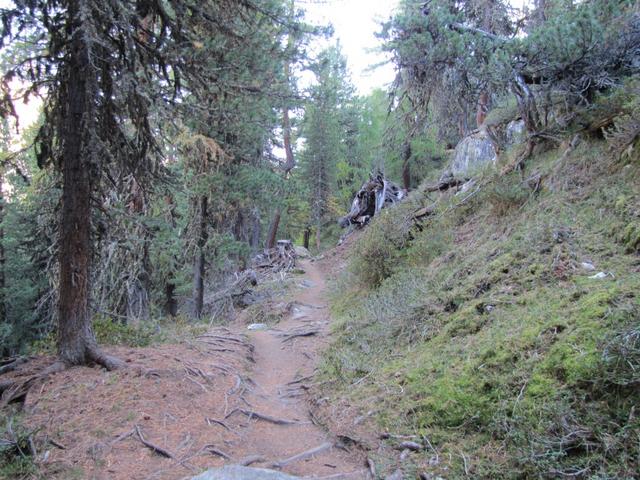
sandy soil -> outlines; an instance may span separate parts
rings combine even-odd
[[[327,258],[325,268],[308,260],[299,263],[305,274],[297,277],[299,286],[286,298],[292,307],[286,318],[271,329],[250,331],[240,322],[225,328],[215,328],[192,342],[139,349],[115,348],[108,350],[126,361],[133,367],[111,373],[95,368],[74,368],[52,376],[43,384],[32,388],[25,402],[25,422],[38,431],[40,449],[38,456],[43,479],[187,479],[207,468],[234,462],[279,469],[290,474],[320,478],[367,479],[368,475],[362,454],[352,445],[348,446],[314,422],[308,390],[312,387],[321,349],[327,344],[330,324],[326,303],[324,270],[332,271],[336,264]],[[40,358],[16,374],[26,376],[43,367],[52,359]],[[307,452],[315,449],[319,452],[312,455]]]

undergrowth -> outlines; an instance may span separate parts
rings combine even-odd
[[[140,348],[158,344],[175,343],[185,339],[191,339],[207,331],[208,327],[207,323],[194,323],[181,316],[159,320],[146,320],[135,323],[126,323],[103,315],[93,318],[92,328],[99,345],[124,346],[135,348]],[[56,342],[55,331],[47,335],[33,344],[31,348],[33,353],[54,353],[56,349]]]
[[[32,437],[33,432],[29,431],[22,425],[21,418],[9,409],[6,409],[3,416],[0,420],[0,479],[10,479],[33,478],[37,472],[37,468],[34,457],[35,448]]]
[[[640,401],[640,257],[640,197],[637,162],[609,161],[604,141],[586,140],[567,157],[554,149],[528,160],[524,174],[484,174],[476,195],[452,195],[441,200],[434,214],[417,229],[409,220],[418,206],[431,203],[417,191],[409,201],[375,218],[352,255],[351,266],[335,284],[332,306],[337,321],[335,341],[326,354],[323,368],[328,382],[327,395],[347,398],[360,412],[375,411],[379,429],[423,436],[434,447],[411,456],[414,470],[452,478],[634,478],[640,469],[640,425],[635,408]]]

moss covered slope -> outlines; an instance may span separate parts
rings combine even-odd
[[[401,463],[407,474],[424,472],[449,478],[469,476],[477,478],[634,478],[639,470],[640,424],[635,407],[640,402],[640,182],[640,167],[637,157],[624,163],[608,160],[604,142],[584,141],[567,156],[562,149],[536,153],[527,163],[525,173],[498,174],[487,171],[469,191],[437,200],[415,191],[408,202],[377,217],[357,244],[349,269],[336,284],[332,307],[338,323],[333,344],[327,353],[324,368],[329,381],[327,390],[335,402],[349,403],[355,414],[376,412],[368,417],[374,429],[421,436],[428,447]],[[417,229],[410,220],[417,207],[437,202],[437,212]],[[396,469],[397,453],[376,457],[381,471]]]

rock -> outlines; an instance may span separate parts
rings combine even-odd
[[[237,465],[228,465],[218,468],[213,468],[191,479],[192,480],[296,480],[300,478],[272,470],[257,468],[246,467]]]
[[[588,262],[582,262],[581,265],[584,270],[589,271],[593,271],[595,270],[595,266],[592,263]]]
[[[266,324],[262,323],[254,323],[247,326],[248,331],[249,330],[264,330],[268,329],[268,326]]]
[[[402,471],[399,469],[393,473],[385,478],[385,480],[404,480],[404,476]]]
[[[520,119],[521,120],[514,120],[508,123],[505,130],[506,144],[508,146],[523,143],[526,138],[527,133],[524,121]]]
[[[496,162],[497,158],[497,154],[493,145],[485,133],[479,132],[466,137],[459,142],[455,149],[454,157],[449,168],[450,172],[456,177],[469,177],[470,174],[487,165]]]
[[[588,278],[593,279],[604,279],[608,277],[609,276],[613,277],[613,274],[610,273],[600,272],[596,274],[588,277]]]
[[[476,180],[475,179],[471,179],[463,184],[462,185],[456,194],[456,196],[463,195],[473,188],[476,184]]]
[[[309,250],[302,246],[295,246],[294,249],[296,256],[300,258],[306,259],[311,258],[311,254],[310,254]]]
[[[422,445],[416,442],[410,441],[404,441],[399,444],[399,448],[402,449],[407,449],[413,451],[419,451],[423,449]]]

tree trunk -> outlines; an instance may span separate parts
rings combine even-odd
[[[193,296],[193,316],[198,319],[202,316],[204,292],[205,264],[205,246],[208,238],[207,231],[207,218],[208,196],[201,196],[199,200],[200,219],[200,223],[197,242],[197,250],[194,263]]]
[[[262,227],[260,219],[260,215],[258,211],[253,211],[251,214],[253,223],[251,227],[250,241],[251,251],[254,256],[257,253],[260,246]]]
[[[266,244],[266,248],[269,249],[274,248],[276,243],[277,231],[278,231],[281,214],[280,208],[277,207],[273,218],[269,228],[267,241]]]
[[[408,191],[411,187],[410,161],[412,154],[412,152],[410,140],[407,140],[404,145],[403,154],[402,176],[403,180],[403,188]]]
[[[303,238],[303,245],[305,249],[309,249],[309,245],[311,230],[308,226],[304,231]]]
[[[79,2],[70,2],[68,15],[72,23],[70,38],[72,39],[69,63],[69,77],[73,73],[75,79],[67,82],[68,89],[63,141],[62,164],[63,183],[60,240],[60,274],[58,346],[59,354],[64,362],[72,365],[83,364],[88,360],[87,350],[96,347],[95,339],[90,327],[89,304],[89,285],[91,246],[91,217],[90,212],[91,184],[84,143],[86,139],[83,134],[87,128],[86,122],[91,122],[93,111],[92,100],[89,95],[90,83],[94,80],[89,61],[89,50],[84,40],[86,34],[78,14]]]
[[[6,288],[5,279],[5,264],[6,262],[4,244],[4,198],[2,186],[4,179],[4,175],[0,171],[0,324],[6,323],[6,305],[5,286]]]
[[[165,314],[174,317],[176,317],[178,313],[178,305],[177,301],[175,297],[175,289],[176,287],[174,283],[167,281],[165,284],[165,304],[164,306]]]
[[[316,227],[316,247],[319,253],[321,246],[321,227],[319,222]]]
[[[90,208],[92,188],[91,161],[95,153],[89,144],[91,133],[95,130],[96,116],[94,104],[97,78],[91,60],[91,51],[87,39],[91,36],[85,24],[88,14],[84,1],[69,1],[68,13],[68,36],[71,40],[66,74],[67,80],[61,87],[62,91],[58,93],[64,103],[65,116],[61,139],[62,147],[61,169],[63,178],[59,260],[60,264],[58,320],[58,351],[61,361],[68,365],[79,365],[95,361],[110,369],[121,366],[121,362],[100,353],[92,330],[89,308],[91,244],[91,212]]]
[[[477,105],[476,118],[477,127],[479,128],[483,125],[487,115],[489,108],[489,97],[488,92],[484,91],[480,94]]]
[[[284,168],[285,178],[289,173],[295,166],[295,161],[292,150],[291,141],[291,130],[288,106],[285,106],[283,112],[283,136],[284,146],[286,158],[286,162]],[[285,72],[288,78],[288,73],[289,69],[287,63],[285,66]]]
[[[134,234],[142,239],[142,249],[141,256],[136,248],[135,252],[136,257],[134,261],[140,260],[140,267],[137,273],[133,272],[135,277],[131,279],[127,294],[126,316],[129,323],[138,324],[140,320],[149,318],[149,300],[151,264],[149,254],[150,235],[148,229],[139,227],[135,227]],[[143,190],[134,178],[132,179],[130,200],[128,206],[130,215],[143,215],[145,212],[145,201]]]

